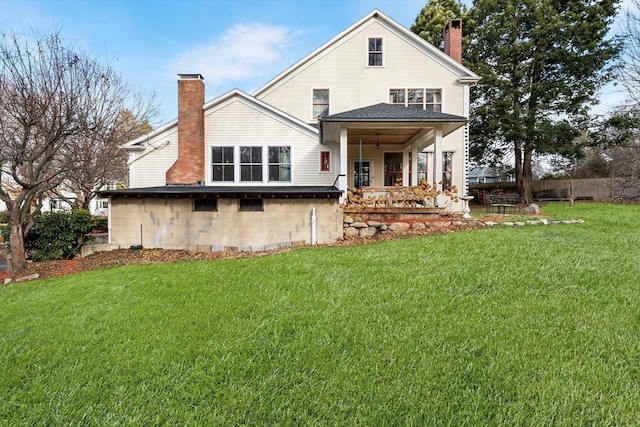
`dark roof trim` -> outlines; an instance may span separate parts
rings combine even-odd
[[[335,114],[321,118],[321,122],[450,122],[467,123],[469,120],[465,117],[449,114],[409,108],[402,105],[383,103]]]
[[[170,185],[159,187],[136,188],[100,191],[98,197],[129,198],[264,198],[282,199],[321,198],[337,198],[343,193],[334,186],[212,186],[190,185]]]

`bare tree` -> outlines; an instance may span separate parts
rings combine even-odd
[[[72,145],[74,151],[71,155],[76,161],[75,167],[67,173],[63,182],[51,192],[58,198],[64,200],[74,208],[88,209],[90,201],[95,197],[97,192],[106,185],[112,182],[124,182],[128,176],[127,154],[121,145],[125,142],[152,131],[152,127],[147,120],[140,120],[128,109],[120,112],[115,122],[104,127],[99,131],[77,137]]]
[[[621,76],[621,81],[627,91],[630,98],[636,105],[640,104],[640,0],[631,0],[625,12],[624,19],[624,37],[625,43],[622,58],[622,63],[624,71]]]
[[[24,267],[25,258],[23,225],[32,213],[34,200],[55,188],[77,170],[87,156],[95,158],[96,150],[90,152],[82,148],[85,141],[104,142],[114,130],[123,111],[128,109],[136,117],[143,121],[154,111],[153,98],[146,99],[126,84],[113,68],[100,62],[72,46],[65,45],[57,30],[51,34],[33,33],[29,37],[17,33],[3,34],[0,43],[0,165],[4,174],[0,186],[0,198],[7,206],[10,231],[10,254],[9,267],[15,271]]]

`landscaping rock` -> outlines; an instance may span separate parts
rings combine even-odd
[[[346,224],[351,224],[355,221],[354,220],[351,216],[347,215],[345,217],[344,215],[343,222]]]
[[[358,229],[367,228],[369,227],[366,222],[358,221],[351,224],[351,227]]]
[[[540,209],[538,205],[534,203],[532,203],[526,207],[524,211],[526,214],[535,215],[540,215]]]
[[[408,230],[410,227],[410,225],[406,223],[400,222],[396,222],[389,225],[388,228],[389,231],[395,231],[393,232]]]
[[[451,226],[451,222],[449,221],[434,221],[436,222],[432,222],[431,225],[432,226],[436,228],[445,228]]]
[[[360,234],[359,233],[358,229],[351,227],[350,227],[345,230],[345,237],[348,238],[356,237]]]
[[[359,231],[360,237],[361,237],[365,238],[374,236],[376,234],[377,230],[375,227],[369,227],[365,228],[361,228]]]
[[[424,223],[420,223],[416,222],[412,224],[411,227],[412,230],[424,230],[426,227]]]
[[[370,227],[374,227],[379,228],[384,224],[378,221],[368,221],[367,224]]]

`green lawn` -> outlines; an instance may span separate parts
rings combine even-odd
[[[384,242],[356,247],[325,247],[302,249],[261,258],[123,267],[48,280],[0,287],[0,425],[375,425],[422,426],[533,425],[638,425],[640,412],[640,205],[577,204],[572,208],[560,203],[546,206],[542,212],[560,219],[584,218],[585,224],[493,228]]]

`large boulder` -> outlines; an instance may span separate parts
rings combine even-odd
[[[533,203],[526,207],[524,211],[526,214],[533,215],[540,215],[540,208],[537,204]]]

